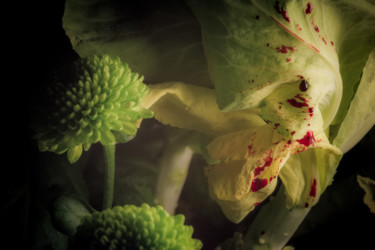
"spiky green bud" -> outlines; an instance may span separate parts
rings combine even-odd
[[[201,241],[192,238],[193,230],[191,226],[184,225],[184,216],[180,214],[175,216],[170,216],[161,206],[151,207],[145,203],[138,207],[133,205],[118,206],[99,212],[95,212],[85,218],[82,224],[78,226],[76,234],[72,237],[72,247],[75,249],[107,249],[156,250],[183,249],[190,250],[201,249],[202,245]]]
[[[69,161],[73,163],[79,159],[83,149],[88,150],[93,143],[99,142],[105,145],[109,145],[128,140],[134,136],[137,130],[136,123],[140,118],[149,118],[153,116],[152,112],[141,107],[141,101],[148,91],[147,87],[143,82],[143,77],[131,72],[130,68],[117,57],[113,58],[105,55],[89,57],[76,61],[71,69],[61,73],[63,77],[54,82],[48,93],[49,102],[45,107],[43,114],[35,127],[40,151],[50,151],[60,154],[67,152]]]

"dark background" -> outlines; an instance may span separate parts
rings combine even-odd
[[[368,208],[363,202],[364,193],[357,183],[355,175],[359,174],[375,179],[375,132],[373,128],[366,137],[354,148],[346,154],[340,164],[337,174],[333,183],[322,196],[320,201],[312,210],[289,243],[299,249],[342,249],[350,247],[357,249],[375,249],[375,215],[370,213]],[[47,84],[52,71],[78,58],[77,54],[72,49],[70,43],[63,30],[61,20],[64,8],[64,1],[60,0],[33,2],[25,16],[22,31],[27,33],[22,43],[26,52],[23,61],[31,72],[27,72],[27,81],[23,83],[25,107],[34,102],[38,102],[38,95]],[[24,249],[29,249],[28,242],[28,235],[27,218],[23,216],[24,212],[28,212],[27,201],[21,197],[17,196],[17,188],[19,184],[32,181],[29,178],[36,157],[38,153],[35,143],[30,136],[31,132],[28,126],[24,127],[24,165],[20,168],[15,168],[9,173],[12,181],[5,189],[5,201],[14,200],[14,202],[2,209],[4,220],[9,236],[7,240],[13,242],[14,246],[24,243]],[[213,249],[216,243],[231,235],[234,227],[223,228],[219,230],[198,221],[191,221],[197,225],[201,226],[196,237],[200,238],[205,244],[205,249]],[[190,174],[182,197],[185,201],[189,201],[189,189],[194,177]],[[222,231],[219,236],[215,236],[215,231]],[[30,120],[28,120],[23,124],[28,125]]]

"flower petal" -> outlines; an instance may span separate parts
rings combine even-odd
[[[286,163],[280,172],[280,177],[285,187],[286,194],[288,199],[287,204],[288,208],[291,209],[295,206],[310,207],[318,202],[320,196],[331,183],[337,167],[342,156],[342,152],[336,147],[330,144],[327,139],[317,142],[313,147],[311,147],[304,152],[300,152],[291,156]]]
[[[261,109],[261,116],[282,135],[289,139],[291,152],[292,155],[282,170],[280,175],[286,190],[288,201],[288,207],[301,206],[309,207],[315,204],[318,200],[320,195],[331,182],[342,155],[340,149],[330,143],[326,135],[325,131],[331,122],[323,119],[325,110],[321,111],[322,98],[319,94],[320,88],[311,87],[307,90],[298,88],[296,84],[301,84],[302,81],[285,84],[279,87],[265,98],[264,105]]]
[[[72,164],[76,162],[80,157],[82,153],[82,144],[80,144],[72,148],[69,148],[68,152],[67,153],[67,157],[70,163]]]
[[[286,190],[289,208],[296,206],[313,206],[318,200],[320,195],[331,182],[342,154],[338,148],[330,144],[324,133],[308,134],[301,138],[292,138],[287,135],[283,135],[269,125],[264,125],[256,128],[229,133],[215,138],[208,146],[208,151],[213,160],[219,160],[223,163],[206,167],[205,173],[208,181],[211,196],[216,200],[229,220],[239,223],[258,204],[266,199],[274,190],[279,172]]]
[[[193,129],[210,134],[220,134],[245,129],[265,124],[255,110],[250,111],[248,110],[225,113],[218,108],[216,101],[215,91],[212,89],[176,82],[170,82],[161,84],[149,85],[150,92],[144,99],[142,105],[155,113],[155,118],[165,124],[181,128]]]
[[[228,219],[236,223],[240,222],[256,205],[264,200],[273,192],[277,182],[277,177],[280,169],[288,158],[291,150],[287,141],[283,140],[282,136],[270,126],[266,125],[257,128],[239,131],[217,137],[208,146],[208,151],[212,158],[221,160],[223,163],[206,167],[205,172],[208,182],[211,196],[218,202]]]

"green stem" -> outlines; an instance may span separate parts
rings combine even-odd
[[[156,187],[155,198],[155,202],[160,205],[162,205],[167,212],[172,215],[175,214],[175,210],[178,204],[178,201],[187,176],[191,160],[194,153],[190,148],[183,144],[175,143],[170,143],[167,147],[158,165],[159,169],[159,176],[158,181]]]
[[[267,250],[281,250],[286,245],[306,216],[310,210],[310,208],[296,207],[289,211],[286,206],[286,197],[284,188],[282,185],[275,198],[263,207],[257,215],[254,221],[251,225],[248,231],[244,237],[244,244],[242,249]]]
[[[105,176],[104,191],[102,205],[102,209],[104,210],[112,207],[113,199],[114,188],[115,168],[115,144],[111,145],[103,145],[106,167]]]

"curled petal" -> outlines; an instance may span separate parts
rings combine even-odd
[[[234,222],[238,223],[258,204],[264,200],[273,192],[277,182],[277,178],[279,171],[289,156],[291,151],[288,143],[273,129],[267,125],[256,128],[235,132],[218,137],[211,142],[208,146],[208,151],[212,158],[221,160],[222,164],[213,165],[206,167],[205,172],[208,182],[211,195],[220,205],[227,218]]]
[[[292,154],[280,172],[280,177],[283,183],[287,197],[287,205],[289,209],[291,209],[296,206],[305,207],[310,207],[318,202],[320,196],[331,183],[337,167],[342,156],[342,152],[336,147],[330,144],[326,138],[317,143],[305,151],[296,154]]]
[[[178,82],[169,82],[160,84],[150,85],[150,93],[145,97],[142,105],[146,108],[152,110],[155,114],[156,119],[165,124],[181,128],[192,129],[209,134],[216,135],[249,128],[261,125],[265,123],[254,110],[250,111],[246,110],[225,113],[220,110],[216,102],[215,90]]]

